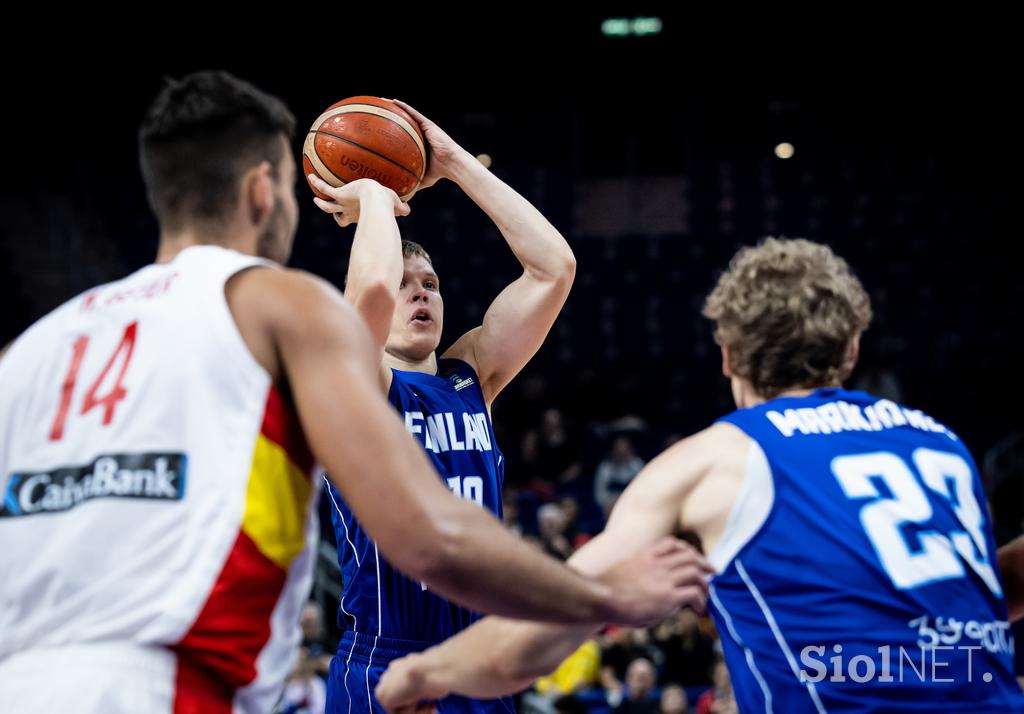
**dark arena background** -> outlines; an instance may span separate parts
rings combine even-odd
[[[919,408],[958,433],[971,448],[983,476],[1000,545],[1021,533],[1024,514],[1024,436],[1021,321],[1024,297],[1020,258],[1020,80],[1007,41],[975,28],[857,30],[839,46],[827,47],[843,19],[805,18],[763,33],[721,22],[705,27],[678,13],[617,11],[566,18],[482,12],[456,20],[425,17],[400,28],[366,25],[331,28],[327,15],[287,32],[269,19],[220,42],[212,31],[145,40],[136,35],[111,53],[102,41],[63,46],[55,70],[20,72],[16,56],[5,60],[4,170],[0,176],[0,345],[9,342],[45,313],[90,286],[124,276],[154,259],[158,235],[138,171],[137,125],[164,77],[207,68],[224,68],[283,98],[297,118],[296,157],[306,128],[323,109],[346,96],[367,94],[404,99],[428,116],[540,209],[567,238],[577,258],[577,275],[570,297],[542,350],[494,404],[494,427],[506,460],[506,521],[549,552],[563,556],[602,528],[604,520],[601,474],[624,481],[672,440],[701,429],[733,407],[719,352],[699,308],[734,250],[768,236],[802,237],[826,243],[851,264],[872,297],[874,317],[849,385]],[[716,675],[716,637],[709,620],[686,613],[649,631],[603,633],[580,681],[543,680],[521,703],[537,712],[614,710],[628,676],[643,686],[634,659],[653,663],[652,696],[681,684],[693,712]],[[457,187],[443,182],[413,198],[411,215],[398,221],[404,237],[425,245],[442,280],[446,322],[442,347],[479,322],[490,301],[520,269],[495,226]],[[315,207],[304,181],[299,182],[301,218],[291,264],[342,286],[353,229],[341,229]],[[340,587],[328,511],[322,511],[324,541],[305,634],[310,672],[338,640],[334,620]]]

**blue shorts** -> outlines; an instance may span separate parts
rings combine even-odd
[[[437,643],[422,642],[378,637],[347,631],[343,635],[336,655],[331,661],[328,681],[326,714],[385,714],[373,696],[376,685],[391,661],[411,653],[423,651]],[[510,697],[491,700],[476,700],[452,694],[437,703],[437,714],[516,714]]]

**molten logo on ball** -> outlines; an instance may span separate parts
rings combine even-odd
[[[371,178],[390,188],[403,197],[410,195],[419,185],[425,173],[427,162],[426,143],[417,122],[397,105],[390,101],[376,97],[360,96],[344,100],[333,105],[314,121],[305,139],[303,150],[304,173],[314,173],[335,187],[362,178]],[[317,194],[329,201],[329,196]]]

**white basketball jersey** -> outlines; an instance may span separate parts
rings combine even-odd
[[[300,638],[298,619],[310,584],[316,533],[314,464],[295,414],[243,342],[225,300],[224,286],[229,276],[266,262],[212,245],[186,248],[169,264],[148,266],[122,280],[92,289],[58,308],[28,329],[0,360],[0,650],[0,659],[28,650],[72,644],[118,642],[167,646],[183,661],[231,687],[236,709],[268,712],[281,688]]]

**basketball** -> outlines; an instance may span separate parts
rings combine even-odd
[[[403,200],[418,187],[425,173],[427,162],[427,144],[417,123],[407,112],[390,100],[368,96],[356,96],[338,102],[330,107],[314,121],[304,141],[303,164],[305,174],[314,173],[333,186],[341,186],[361,178],[370,178],[394,190]],[[313,189],[315,194],[327,201],[331,198]]]

